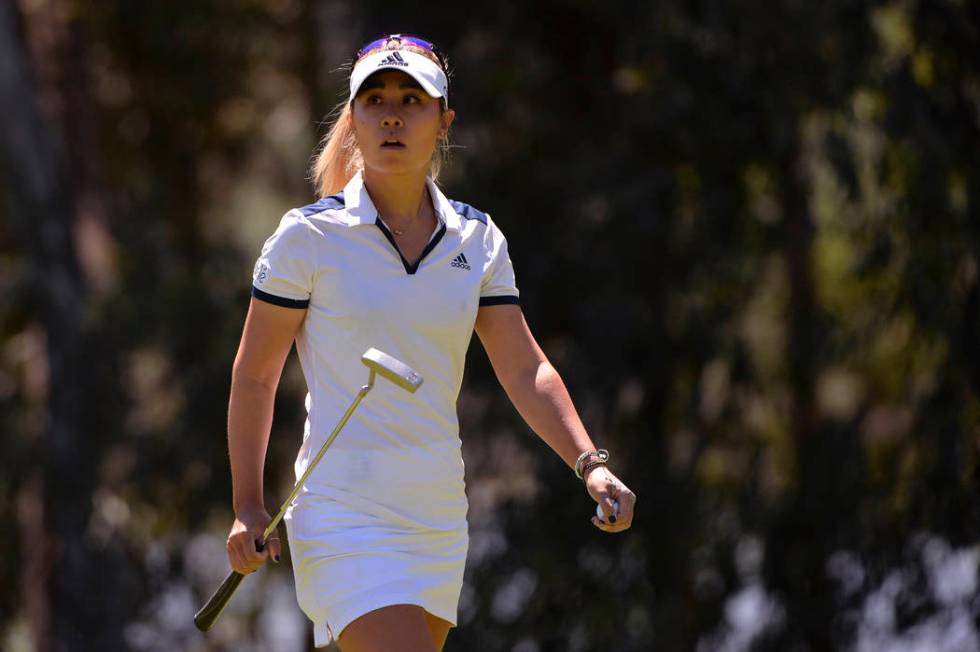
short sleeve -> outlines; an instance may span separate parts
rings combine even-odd
[[[509,256],[507,242],[505,237],[488,216],[487,221],[487,230],[485,236],[485,245],[488,249],[489,262],[482,278],[479,305],[483,306],[507,304],[519,304],[519,292],[517,288],[514,270]]]
[[[300,213],[290,212],[283,217],[278,228],[265,242],[254,268],[252,296],[260,300],[279,306],[293,308],[307,308],[310,302],[314,273],[314,261],[311,254],[313,230]]]

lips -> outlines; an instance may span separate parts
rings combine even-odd
[[[381,147],[387,149],[398,149],[406,147],[402,142],[395,139],[388,139],[382,142]]]

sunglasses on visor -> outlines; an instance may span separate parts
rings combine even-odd
[[[403,44],[412,45],[432,53],[437,59],[444,72],[446,69],[446,63],[444,57],[434,44],[428,41],[415,36],[399,34],[391,34],[375,40],[361,47],[356,53],[353,59],[352,66],[363,57],[373,51],[384,47],[393,41]]]

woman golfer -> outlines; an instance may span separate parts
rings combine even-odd
[[[254,271],[252,297],[234,367],[229,410],[229,442],[236,518],[226,544],[232,567],[242,575],[256,571],[268,556],[279,561],[279,540],[271,537],[264,552],[256,553],[255,542],[271,519],[263,504],[263,471],[275,393],[284,361],[294,340],[308,387],[306,427],[294,470],[299,477],[365,379],[361,353],[373,346],[409,364],[426,380],[414,395],[387,383],[378,383],[314,470],[286,515],[299,605],[313,622],[317,647],[336,637],[343,652],[441,650],[456,617],[468,546],[467,507],[456,407],[468,345],[475,329],[502,386],[527,423],[583,480],[606,518],[591,520],[601,530],[615,533],[631,526],[635,495],[605,467],[607,451],[597,451],[581,423],[561,379],[533,338],[523,317],[504,235],[485,212],[446,198],[436,185],[439,155],[456,113],[450,109],[445,60],[428,41],[394,34],[368,44],[357,53],[350,77],[350,94],[315,163],[314,178],[322,200],[288,212],[264,246]]]

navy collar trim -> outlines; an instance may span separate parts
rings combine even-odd
[[[440,222],[440,228],[424,249],[416,262],[412,265],[406,260],[396,242],[391,232],[378,215],[375,220],[375,224],[383,233],[398,254],[404,266],[406,273],[410,275],[414,275],[422,262],[426,257],[438,244],[446,233],[447,228],[445,222]]]

